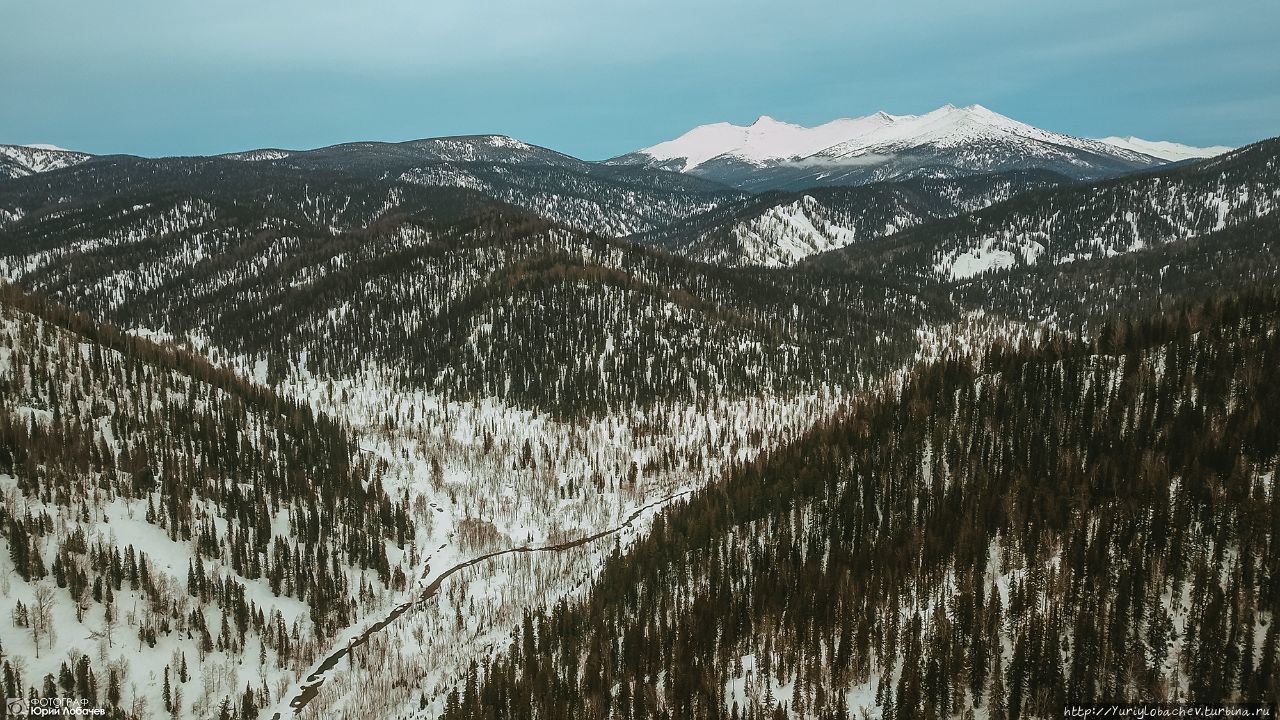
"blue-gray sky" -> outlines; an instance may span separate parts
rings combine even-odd
[[[269,146],[303,148],[361,139],[395,140],[480,132],[500,132],[586,158],[607,157],[676,136],[694,125],[723,120],[746,123],[763,114],[805,125],[882,110],[900,114],[926,111],[945,103],[980,104],[1040,127],[1083,136],[1129,135],[1199,144],[1240,144],[1280,134],[1280,4],[1274,0],[1077,0],[1051,3],[1038,0],[773,0],[652,0],[644,3],[609,0],[122,0],[8,0],[0,11],[0,142],[49,143],[101,153],[202,154]]]

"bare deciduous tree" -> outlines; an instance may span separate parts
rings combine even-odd
[[[39,658],[39,652],[42,641],[46,642],[52,645],[54,632],[52,612],[55,599],[55,591],[49,584],[42,582],[36,585],[30,613],[30,626],[36,651],[36,657]]]

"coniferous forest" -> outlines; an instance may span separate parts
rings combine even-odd
[[[1189,306],[1148,321],[1112,323],[1092,343],[1058,337],[1040,346],[997,344],[980,358],[948,358],[920,367],[876,401],[823,421],[794,443],[767,457],[740,465],[656,522],[650,534],[627,553],[610,557],[589,600],[523,616],[504,656],[469,673],[450,695],[444,718],[849,718],[876,707],[884,718],[971,716],[1014,718],[1053,716],[1067,700],[1150,701],[1270,701],[1280,690],[1280,633],[1274,619],[1280,594],[1280,508],[1275,489],[1280,433],[1280,400],[1273,372],[1280,364],[1280,296],[1270,293]]]
[[[593,163],[497,134],[155,159],[0,144],[0,660],[1,720],[72,700],[112,718],[515,720],[1017,720],[1060,717],[1070,703],[1280,703],[1280,215],[1280,141],[1180,152],[1179,160],[1028,127],[976,105],[911,116],[876,114],[849,123],[929,130],[915,145],[823,148],[820,165],[723,153],[698,162],[653,148]],[[746,136],[778,125],[763,117]]]

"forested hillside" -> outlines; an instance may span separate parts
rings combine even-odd
[[[959,356],[918,368],[897,391],[826,421],[786,448],[739,467],[664,518],[629,554],[609,560],[590,599],[526,617],[501,657],[457,682],[444,718],[644,718],[1047,717],[1065,701],[1275,700],[1280,684],[1280,503],[1277,498],[1280,395],[1272,376],[1280,361],[1280,297],[1270,293],[1180,308],[1152,321],[1114,323],[1091,342],[1062,337],[1038,347],[997,345],[981,356]]]
[[[418,530],[406,497],[388,495],[373,467],[356,459],[354,445],[341,424],[197,357],[120,332],[6,286],[0,296],[0,534],[7,551],[0,561],[0,596],[12,627],[0,649],[0,680],[6,697],[81,697],[120,716],[217,716],[223,707],[249,718],[272,699],[337,633],[405,588],[418,560],[411,557]]]
[[[711,210],[629,238],[709,263],[730,266],[788,266],[814,254],[844,247],[857,242],[885,237],[929,221],[971,212],[1029,191],[1071,182],[1067,177],[1044,171],[1022,171],[957,178],[917,178],[850,187],[818,187],[799,192],[770,192]]]
[[[1026,173],[815,190],[786,203],[782,194],[712,210],[705,218],[639,237],[675,253],[731,265],[784,260],[851,241],[851,246],[807,260],[793,270],[726,268],[578,230],[513,208],[495,188],[425,187],[378,174],[415,163],[499,162],[510,179],[522,174],[551,178],[582,163],[539,148],[481,137],[401,144],[361,144],[254,159],[200,158],[102,158],[0,185],[1,270],[10,280],[128,329],[154,332],[267,363],[269,385],[294,364],[331,378],[357,375],[371,362],[397,369],[401,386],[454,398],[490,398],[562,413],[597,413],[669,400],[737,399],[761,393],[797,393],[832,384],[853,389],[911,359],[923,333],[979,309],[995,322],[1107,320],[1117,312],[1149,312],[1150,298],[1196,296],[1198,283],[1244,287],[1272,276],[1277,143],[1265,142],[1195,165],[1086,185],[1058,185],[1051,174]],[[692,198],[708,188],[677,188],[661,171],[598,167],[590,173],[639,174],[627,180]],[[1244,274],[1213,272],[1218,262],[1248,265]]]
[[[9,216],[37,216],[84,206],[91,210],[127,198],[141,198],[142,203],[177,192],[217,205],[220,200],[239,199],[249,208],[291,217],[302,211],[324,227],[331,217],[344,229],[361,219],[365,225],[385,214],[436,214],[451,207],[446,190],[509,205],[576,229],[614,236],[647,231],[743,197],[741,192],[706,180],[664,171],[590,163],[503,136],[485,135],[420,140],[402,143],[352,143],[305,151],[268,149],[213,157],[144,158],[129,156],[98,156],[32,150],[46,171],[34,176],[0,165],[0,227]],[[20,163],[22,155],[6,154],[6,146],[0,145],[0,163]]]
[[[1280,332],[1277,141],[1268,141],[1198,164],[1084,184],[1038,170],[948,179],[927,172],[894,182],[749,197],[693,176],[582,161],[498,135],[185,158],[92,157],[0,183],[0,433],[0,595],[12,620],[0,636],[0,682],[7,695],[86,697],[127,717],[474,718],[809,718],[949,716],[1011,718],[1050,715],[1063,699],[1273,698],[1277,663],[1276,367]]]
[[[361,230],[337,231],[260,215],[228,222],[216,208],[185,201],[161,221],[76,242],[56,241],[44,221],[14,227],[0,262],[8,274],[30,287],[123,327],[205,338],[223,350],[269,360],[268,384],[276,381],[289,361],[330,377],[351,376],[373,361],[397,368],[402,385],[460,398],[490,397],[564,413],[593,413],[668,399],[748,398],[762,392],[798,392],[831,383],[853,386],[911,358],[918,345],[916,331],[955,319],[941,294],[901,284],[876,272],[829,277],[736,270],[705,265],[642,247],[584,234],[516,213],[482,208],[454,222],[397,217]]]
[[[1063,265],[1084,260],[1103,259],[1202,236],[1242,225],[1275,212],[1280,206],[1280,140],[1271,139],[1195,164],[1102,181],[1029,192],[976,212],[913,228],[878,241],[863,243],[812,258],[812,265],[833,268],[860,268],[893,266],[897,272],[943,282],[960,281],[1007,269],[1044,265]]]
[[[1168,310],[1188,301],[1202,302],[1218,297],[1280,285],[1280,214],[1273,212],[1260,218],[1189,239],[1106,258],[1083,260],[1059,266],[1040,264],[994,273],[955,283],[952,297],[964,307],[980,308],[1004,317],[1071,328],[1088,335],[1117,318],[1143,318]]]

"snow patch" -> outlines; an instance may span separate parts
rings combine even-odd
[[[1164,160],[1172,162],[1213,157],[1226,153],[1235,148],[1221,145],[1202,147],[1197,147],[1169,141],[1151,141],[1131,136],[1124,137],[1111,136],[1102,138],[1098,141],[1120,148],[1141,153]]]

